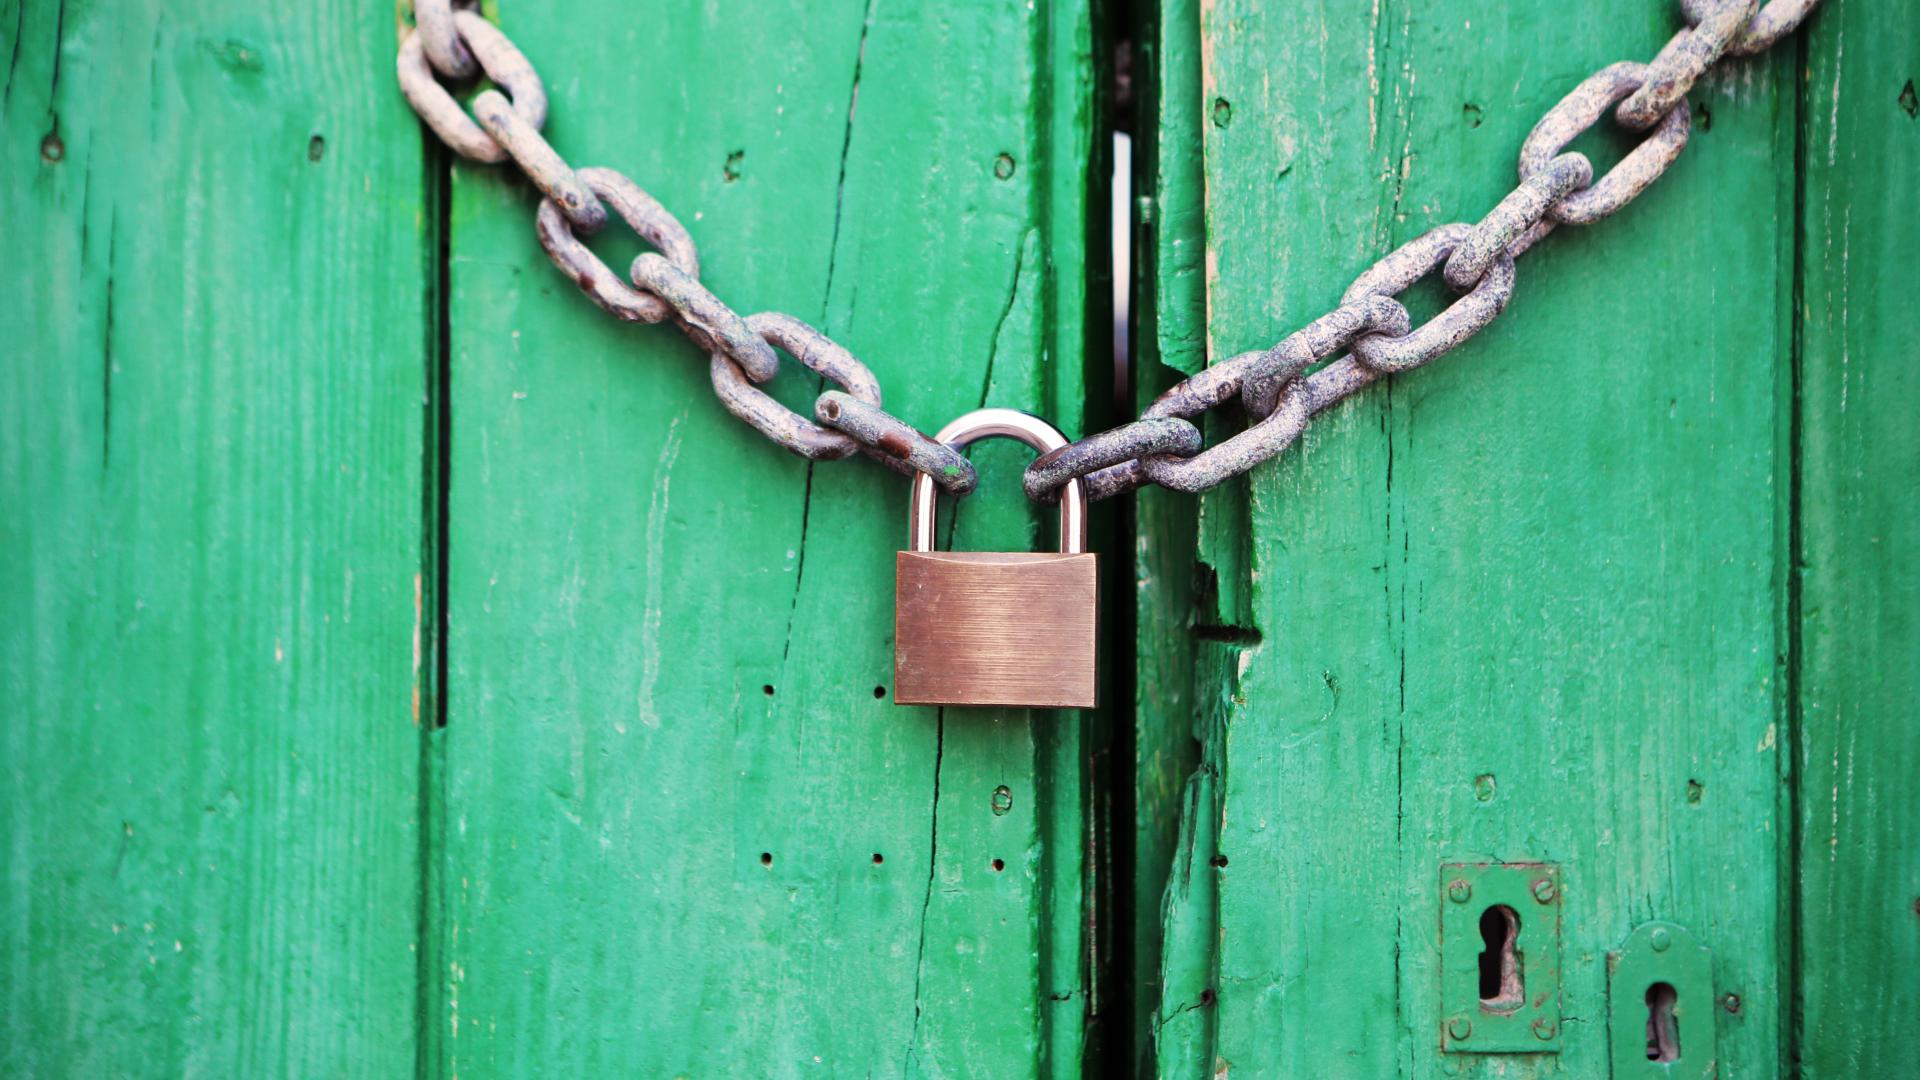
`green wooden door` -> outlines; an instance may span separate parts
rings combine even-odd
[[[431,836],[429,1053],[449,1075],[790,1075],[812,1068],[891,1075],[1067,1075],[1078,1070],[1087,978],[1083,937],[1086,721],[1076,716],[901,708],[891,702],[892,556],[905,540],[906,479],[860,459],[808,466],[717,407],[705,356],[668,328],[621,325],[589,306],[536,245],[527,190],[491,168],[454,167],[448,225],[447,725],[430,738]],[[1087,13],[1078,6],[953,12],[938,4],[737,5],[642,20],[610,0],[557,17],[544,5],[503,3],[499,21],[549,73],[555,144],[580,163],[616,165],[676,212],[701,244],[703,281],[743,311],[786,310],[818,327],[874,367],[890,410],[929,430],[978,405],[1018,406],[1075,422],[1083,403],[1086,188],[1092,121]],[[1019,451],[992,449],[980,499],[954,513],[956,545],[1028,548],[1038,539],[1018,493]],[[774,393],[803,411],[821,386],[788,372]],[[599,246],[616,266],[634,253],[613,242]]]
[[[89,4],[9,3],[0,18],[6,82],[7,402],[0,411],[6,688],[0,1071],[8,1075],[800,1075],[1075,1075],[1085,1055],[1093,958],[1088,927],[1091,721],[1086,716],[896,708],[890,700],[891,561],[905,534],[906,479],[859,460],[810,468],[723,412],[709,388],[707,357],[666,328],[624,326],[591,307],[534,242],[535,193],[506,170],[454,162],[421,128],[394,85],[397,18],[353,6]],[[1074,431],[1110,369],[1086,312],[1096,159],[1093,22],[1085,5],[974,11],[873,1],[838,5],[500,5],[488,11],[545,74],[554,144],[574,162],[619,167],[676,211],[701,246],[706,282],[743,311],[788,310],[871,363],[894,411],[929,429],[982,404],[1029,408]],[[1022,454],[996,446],[979,454],[988,493],[947,514],[956,544],[1026,549],[1041,535],[1018,493]],[[820,386],[789,372],[773,392],[802,409]],[[624,265],[638,242],[610,235],[598,250]]]
[[[1920,851],[1900,823],[1916,814],[1914,482],[1920,466],[1910,395],[1920,341],[1903,312],[1914,288],[1911,180],[1920,161],[1912,88],[1918,9],[1841,0],[1824,5],[1802,40],[1723,67],[1695,89],[1693,142],[1670,174],[1615,220],[1557,232],[1522,263],[1513,304],[1496,324],[1435,366],[1392,379],[1317,421],[1287,459],[1199,499],[1143,495],[1138,848],[1168,869],[1157,1001],[1136,1044],[1164,1076],[1614,1076],[1610,1040],[1644,1052],[1650,983],[1623,985],[1635,926],[1670,919],[1711,951],[1711,978],[1680,1001],[1682,1042],[1712,1037],[1719,1076],[1920,1076],[1920,1056],[1898,1035],[1920,1008]],[[1350,280],[1386,251],[1444,221],[1474,221],[1513,185],[1515,150],[1538,117],[1586,74],[1615,59],[1649,57],[1675,28],[1667,8],[1626,0],[1561,9],[1430,2],[1296,9],[1228,0],[1164,4],[1147,36],[1160,80],[1153,182],[1151,392],[1215,358],[1271,343],[1334,304]],[[1479,1002],[1447,999],[1462,947],[1458,915],[1505,902],[1536,935],[1557,933],[1558,1022],[1492,1054]],[[1548,863],[1551,903],[1486,893],[1472,864]],[[1593,134],[1575,143],[1604,168],[1626,145]],[[1416,319],[1439,309],[1438,291],[1414,292]],[[1485,940],[1467,934],[1468,979]],[[1160,886],[1144,857],[1138,887]]]
[[[0,318],[6,387],[0,403],[0,778],[0,957],[0,1072],[10,1076],[403,1075],[414,1066],[420,866],[415,648],[421,580],[423,424],[430,240],[418,126],[386,93],[393,25],[342,5],[284,7],[211,0],[186,11],[161,3],[10,3],[0,14],[0,54],[10,58],[1,97],[0,218],[6,288]]]
[[[1646,921],[1670,920],[1712,951],[1708,1010],[1721,1077],[1920,1077],[1905,1029],[1920,1008],[1920,739],[1914,738],[1920,533],[1911,184],[1920,167],[1916,4],[1829,0],[1803,35],[1700,86],[1694,142],[1672,174],[1615,222],[1557,234],[1525,262],[1513,309],[1455,357],[1380,386],[1321,421],[1287,458],[1200,498],[1153,490],[1105,506],[1107,712],[1059,714],[898,708],[891,702],[891,557],[905,535],[906,480],[860,460],[812,466],[771,446],[713,400],[705,356],[669,329],[614,322],[549,265],[532,232],[537,195],[508,168],[457,161],[421,128],[392,82],[407,7],[19,0],[2,3],[0,371],[0,1073],[9,1076],[1257,1076],[1608,1075],[1610,956]],[[652,5],[487,3],[546,80],[552,142],[572,163],[620,168],[678,214],[700,247],[703,280],[741,311],[789,311],[871,364],[894,412],[929,430],[981,404],[1030,408],[1074,435],[1109,424],[1106,132],[1129,72],[1138,155],[1136,395],[1296,328],[1382,252],[1436,222],[1474,218],[1511,185],[1513,152],[1534,117],[1598,64],[1649,55],[1675,24],[1668,4],[1609,0],[1554,17],[1445,0],[1308,7],[1255,3],[955,5],[910,0]],[[1553,1054],[1443,1052],[1450,883],[1513,861],[1550,864],[1562,986]],[[982,492],[945,511],[957,547],[1030,548],[1050,533],[1017,495],[1024,450],[985,446]],[[772,392],[802,411],[820,385],[789,364]],[[592,243],[616,267],[641,249],[616,226]]]

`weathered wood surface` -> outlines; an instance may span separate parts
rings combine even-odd
[[[0,9],[5,84],[8,394],[0,415],[5,774],[0,822],[7,839],[0,1071],[10,1075],[787,1075],[822,1068],[876,1075],[1075,1075],[1087,1052],[1090,723],[1082,717],[895,709],[889,697],[890,563],[904,536],[905,480],[862,461],[807,468],[725,414],[708,390],[707,359],[668,329],[622,326],[592,308],[534,246],[531,192],[502,168],[453,167],[432,152],[392,83],[394,23],[342,5],[272,12],[224,2],[187,11],[68,3]],[[554,142],[577,161],[622,167],[678,211],[702,243],[707,280],[745,310],[784,308],[818,324],[873,363],[893,409],[929,428],[979,403],[1030,407],[1077,431],[1085,398],[1087,198],[1095,162],[1092,17],[1081,5],[992,14],[867,3],[838,9],[737,3],[659,18],[606,2],[579,11],[509,3],[498,15],[548,78]],[[964,546],[1028,548],[1038,533],[1018,494],[1019,449],[981,451],[989,491],[947,518]],[[442,537],[454,644],[447,696],[434,682]],[[803,409],[817,385],[787,373],[775,392]],[[443,265],[449,288],[445,333],[434,306]],[[595,241],[622,265],[633,240]]]
[[[1920,323],[1913,300],[1920,294],[1920,219],[1915,213],[1920,176],[1920,5],[1831,1],[1811,37],[1803,101],[1802,346],[1796,394],[1800,410],[1795,558],[1802,572],[1793,616],[1799,635],[1795,730],[1798,782],[1799,919],[1794,936],[1803,1032],[1792,1053],[1806,1080],[1920,1075],[1920,1045],[1912,1034],[1920,1009],[1920,649],[1920,424]]]
[[[415,1068],[418,860],[414,641],[420,549],[427,250],[418,125],[392,89],[393,21],[356,5],[19,2],[0,5],[0,57],[6,57],[0,199],[6,301],[0,304],[0,681],[0,1075],[33,1076],[402,1076]]]
[[[1696,89],[1694,141],[1672,173],[1614,221],[1558,233],[1522,262],[1514,305],[1493,327],[1434,367],[1392,380],[1319,420],[1289,458],[1197,502],[1194,686],[1159,689],[1152,680],[1182,675],[1164,628],[1141,622],[1141,695],[1190,693],[1187,714],[1145,711],[1138,743],[1179,753],[1166,724],[1190,716],[1200,748],[1168,884],[1156,1068],[1164,1076],[1606,1075],[1607,955],[1638,922],[1669,917],[1713,948],[1720,1076],[1782,1076],[1799,1058],[1822,1075],[1905,1075],[1914,988],[1914,848],[1900,822],[1912,815],[1915,473],[1909,399],[1916,335],[1899,321],[1915,133],[1900,102],[1914,47],[1876,7],[1836,0],[1817,17],[1815,37],[1724,67]],[[1208,352],[1217,357],[1269,343],[1334,304],[1349,281],[1383,252],[1439,223],[1476,218],[1513,184],[1516,148],[1537,117],[1588,72],[1615,59],[1649,57],[1674,26],[1669,7],[1621,0],[1552,10],[1429,1],[1288,12],[1247,0],[1162,5],[1162,50],[1188,19],[1203,71],[1206,223],[1176,238],[1206,247]],[[1442,1054],[1437,932],[1442,861],[1557,861],[1565,871],[1562,1053],[1503,1057]],[[1143,613],[1178,601],[1154,544],[1182,527],[1147,505]],[[1175,320],[1161,354],[1184,371],[1199,361]],[[1597,134],[1575,144],[1610,164],[1626,144]],[[1186,197],[1164,153],[1156,206]],[[1437,308],[1438,288],[1414,291],[1416,318]]]
[[[858,461],[807,468],[720,411],[702,358],[671,330],[614,324],[552,270],[531,239],[532,193],[507,172],[430,155],[391,81],[394,25],[357,9],[0,1],[0,228],[10,300],[0,307],[0,679],[0,1072],[9,1075],[1063,1075],[1098,1066],[1100,1015],[1132,1007],[1132,1042],[1108,1050],[1171,1075],[1604,1075],[1605,953],[1643,918],[1677,918],[1715,948],[1721,1075],[1834,1078],[1920,1074],[1907,1030],[1920,1007],[1915,692],[1920,664],[1912,194],[1920,169],[1915,4],[1827,0],[1805,39],[1707,81],[1694,143],[1673,174],[1615,222],[1559,234],[1523,262],[1514,309],[1460,353],[1323,419],[1292,458],[1209,497],[1139,496],[1137,726],[1113,778],[1133,784],[1120,929],[1096,911],[1096,721],[894,708],[889,693],[890,559],[904,535],[905,481]],[[1104,359],[1085,320],[1098,14],[1081,8],[720,4],[662,20],[605,0],[561,10],[512,0],[498,14],[549,80],[555,144],[579,162],[623,168],[683,216],[723,297],[812,320],[875,365],[895,410],[928,428],[977,403],[1033,407],[1075,433]],[[1306,13],[1245,0],[1165,0],[1141,42],[1147,103],[1140,393],[1295,327],[1394,242],[1492,205],[1531,120],[1592,66],[1649,54],[1673,24],[1667,5],[1609,0],[1568,13],[1422,0]],[[1435,868],[1443,858],[1554,858],[1567,872],[1567,1049],[1555,1058],[1466,1060],[1438,1055]],[[1024,450],[985,447],[986,491],[956,516],[962,547],[1045,546],[1015,493]],[[1089,1000],[1090,952],[1112,931],[1128,964],[1120,1002]],[[448,694],[435,681],[440,602],[454,632]],[[594,245],[617,266],[638,249],[618,228]],[[776,393],[803,409],[814,385],[788,371]]]
[[[1185,886],[1192,872],[1179,832],[1187,783],[1198,761],[1194,732],[1196,712],[1210,703],[1194,700],[1194,505],[1189,496],[1148,487],[1134,495],[1136,651],[1131,778],[1131,821],[1115,821],[1115,831],[1132,827],[1126,868],[1131,911],[1118,972],[1131,1003],[1129,1040],[1116,1050],[1131,1067],[1149,1064],[1166,1002],[1181,1017],[1187,1012],[1162,985],[1162,949],[1170,945],[1181,958],[1208,956],[1188,943],[1162,941],[1161,915],[1170,876]],[[1144,5],[1135,33],[1136,71],[1135,175],[1142,198],[1134,248],[1133,387],[1136,407],[1143,409],[1162,390],[1205,364],[1204,184],[1197,9],[1189,0]]]
[[[444,808],[429,921],[444,953],[433,965],[431,1055],[448,1075],[722,1075],[1070,1075],[1078,1072],[1087,1004],[1083,922],[1085,730],[1072,716],[898,707],[890,700],[893,554],[905,543],[907,480],[862,460],[810,466],[770,445],[712,399],[706,357],[669,328],[622,325],[595,311],[534,244],[529,191],[498,169],[455,167],[451,222],[450,696],[432,781]],[[1077,4],[954,9],[942,4],[723,4],[637,19],[625,4],[595,0],[558,17],[543,4],[502,3],[500,22],[548,77],[554,145],[575,162],[619,167],[677,213],[700,245],[704,281],[741,311],[786,310],[816,325],[874,367],[891,410],[929,431],[980,404],[1026,407],[1077,427],[1082,395],[1082,285],[1091,130],[1089,14]],[[988,444],[981,494],[945,514],[959,547],[1021,549],[1045,544],[1017,493],[1025,449]],[[818,387],[790,370],[773,383],[782,400],[804,409]],[[617,236],[595,246],[619,266],[636,248]]]

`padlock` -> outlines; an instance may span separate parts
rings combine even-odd
[[[914,477],[910,502],[910,545],[896,555],[895,702],[904,705],[933,705],[1092,708],[1096,701],[1097,556],[1085,551],[1088,503],[1079,479],[1064,485],[1060,500],[1060,550],[1056,552],[944,552],[935,550],[937,492],[932,477],[922,472]],[[1061,433],[1039,418],[1015,410],[990,408],[962,415],[934,437],[957,448],[986,437],[1012,437],[1043,453],[1067,444]]]

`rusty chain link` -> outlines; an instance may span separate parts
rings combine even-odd
[[[1519,149],[1517,186],[1477,223],[1442,224],[1398,247],[1354,279],[1337,307],[1268,349],[1238,354],[1179,383],[1154,401],[1140,419],[1039,456],[1027,468],[1023,486],[1035,501],[1056,501],[1062,485],[1081,479],[1091,500],[1121,494],[1151,483],[1182,491],[1203,491],[1275,457],[1299,439],[1312,418],[1384,376],[1414,369],[1450,352],[1502,314],[1513,294],[1516,260],[1559,225],[1590,225],[1622,209],[1660,177],[1687,145],[1692,125],[1686,93],[1723,56],[1759,53],[1799,26],[1820,0],[1679,0],[1686,23],[1649,63],[1616,62],[1586,78],[1542,116]],[[902,473],[925,473],[951,495],[965,495],[978,484],[967,458],[882,409],[881,387],[866,365],[814,327],[790,315],[768,312],[742,317],[701,283],[697,247],[680,221],[636,183],[614,169],[570,166],[541,133],[548,112],[544,84],[529,61],[500,29],[454,0],[414,0],[415,27],[402,38],[396,62],[400,90],[427,127],[462,157],[491,164],[512,160],[543,194],[535,229],[548,258],[600,307],[625,322],[672,322],[709,356],[712,386],[725,408],[776,443],[809,460],[835,460],[860,452]],[[811,419],[792,412],[757,387],[780,370],[778,349],[840,388],[818,395]],[[1587,156],[1564,149],[1611,108],[1620,126],[1647,135],[1598,181]],[[603,228],[609,209],[654,249],[636,257],[624,282],[577,237]],[[1396,296],[1436,269],[1461,297],[1417,329]],[[1208,449],[1196,418],[1237,398],[1251,424]],[[483,75],[495,85],[473,95],[469,114],[442,83]]]
[[[1054,501],[1065,481],[1080,477],[1091,500],[1121,494],[1151,483],[1186,491],[1204,490],[1274,457],[1298,439],[1311,418],[1384,376],[1424,365],[1456,348],[1502,313],[1513,293],[1516,260],[1559,225],[1588,225],[1621,210],[1663,174],[1688,143],[1692,118],[1685,96],[1705,71],[1725,55],[1757,53],[1797,27],[1819,1],[1682,0],[1687,24],[1647,63],[1617,62],[1589,76],[1546,113],[1528,135],[1519,153],[1517,186],[1477,223],[1441,224],[1386,255],[1351,284],[1338,307],[1269,350],[1237,354],[1182,381],[1157,398],[1138,421],[1076,442],[1036,459],[1026,471],[1026,490],[1035,500]],[[1589,158],[1563,149],[1613,107],[1619,125],[1647,135],[1597,182]],[[1405,310],[1392,298],[1443,264],[1445,281],[1463,296],[1419,328],[1409,328]],[[1195,418],[1238,397],[1251,424],[1211,449],[1202,449]],[[1180,418],[1186,428],[1145,427],[1154,418]],[[1343,348],[1349,352],[1310,372],[1309,367]]]

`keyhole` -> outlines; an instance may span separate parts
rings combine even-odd
[[[1677,1020],[1673,1014],[1677,997],[1675,989],[1664,981],[1650,985],[1644,997],[1648,1008],[1646,1056],[1649,1061],[1666,1063],[1681,1060]]]
[[[1479,955],[1479,994],[1483,1009],[1491,1011],[1512,1011],[1524,1002],[1525,995],[1518,955],[1515,950],[1519,921],[1515,910],[1505,905],[1495,905],[1484,910],[1479,924],[1485,947]]]

